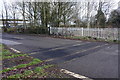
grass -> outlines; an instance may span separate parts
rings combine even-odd
[[[3,70],[0,71],[1,74],[2,72],[2,76],[3,80],[5,78],[67,78],[65,77],[69,78],[71,76],[66,76],[65,74],[61,73],[59,69],[54,65],[53,64],[49,64],[39,59],[35,58],[33,58],[29,56],[26,54],[19,53],[19,54],[11,52],[12,51],[8,50],[9,49],[5,46],[2,47],[1,43],[0,45],[1,50],[2,48],[2,53],[0,54],[3,58],[2,57],[3,65]],[[21,62],[25,62],[24,64]],[[19,61],[16,63],[14,62]],[[10,63],[12,64],[9,64]],[[12,65],[13,64],[15,65]],[[11,67],[8,67],[9,66]]]
[[[9,78],[20,78],[24,77],[25,78],[27,76],[29,76],[34,73],[33,72],[32,70],[27,70],[22,74],[17,74],[6,77]]]
[[[10,56],[3,55],[3,57],[2,55],[3,59],[7,59],[19,57],[24,56],[28,56],[25,54],[16,54],[18,55],[14,54],[10,53],[12,54],[9,54]]]
[[[87,36],[86,37],[82,36],[55,36],[53,37],[58,37],[66,39],[70,39],[81,40],[94,41],[100,41],[105,42],[116,43],[120,44],[120,41],[118,40],[110,40],[106,39],[98,38]]]

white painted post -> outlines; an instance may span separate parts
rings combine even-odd
[[[100,36],[99,27],[98,30],[98,39]]]
[[[83,35],[83,27],[81,28],[82,30],[82,37]]]

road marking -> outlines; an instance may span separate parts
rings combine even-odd
[[[56,48],[48,50],[49,51],[59,50],[62,49],[74,46],[83,45],[91,42],[85,42],[87,43],[76,44],[71,46],[65,47]]]
[[[84,80],[94,80],[89,78],[88,77],[77,74],[73,72],[69,71],[65,69],[61,69],[60,72],[61,72],[74,77],[77,78]]]
[[[59,47],[61,48],[56,48],[48,50],[49,51],[53,51],[63,49],[67,47]]]
[[[21,52],[13,48],[9,48],[12,50],[16,52],[17,53],[21,53]]]
[[[20,39],[24,39],[20,37],[15,37],[13,38]]]
[[[94,49],[101,47],[100,45],[98,46],[96,46],[88,49],[75,52],[74,54],[79,54],[77,53],[88,51]]]
[[[81,41],[75,41],[78,42],[83,42]]]
[[[109,45],[107,44],[103,45],[99,46],[101,45],[98,46],[94,46],[96,47],[89,48],[85,50],[81,50],[76,52],[72,54],[67,55],[62,57],[51,58],[46,60],[47,62],[52,61],[56,59],[58,59],[70,56],[81,53],[82,52],[88,51],[94,49],[105,46],[105,45]]]
[[[64,62],[65,63],[78,59],[80,57],[76,58],[75,58],[71,60]],[[108,45],[109,44],[104,44],[106,45],[102,45],[101,47]],[[94,53],[96,53],[95,51]]]
[[[9,40],[1,39],[0,38],[0,43],[2,43],[8,45],[14,45],[23,44],[21,43]]]
[[[53,61],[55,59],[53,58],[45,60],[45,62]]]
[[[78,54],[82,52],[88,51],[94,49],[105,46],[105,45],[109,45],[107,44],[103,45],[101,45],[90,48],[83,50],[78,51],[72,54],[64,56],[65,57],[67,57],[73,55]]]
[[[37,52],[32,52],[34,53],[30,53],[27,55],[31,55],[39,53]]]
[[[87,43],[77,44],[71,46],[73,46],[84,45],[82,44],[91,43],[89,42],[85,42]]]
[[[74,46],[83,45],[91,42],[85,42],[87,43],[83,43],[70,46],[66,47],[64,47],[54,48],[46,51],[42,51],[42,53],[45,52],[58,50],[64,49],[70,47]],[[30,53],[29,55],[36,54],[38,53],[36,52],[32,52],[34,53]]]
[[[30,55],[37,54],[37,52],[32,52],[34,53],[27,54]]]

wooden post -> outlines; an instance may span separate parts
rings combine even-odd
[[[83,27],[81,28],[82,30],[82,37],[83,35]]]

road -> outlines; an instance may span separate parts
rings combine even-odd
[[[0,40],[0,42],[5,44],[11,47],[24,53],[26,53],[33,57],[41,59],[53,64],[57,64],[60,68],[66,69],[75,73],[86,76],[92,78],[118,78],[118,44],[107,43],[103,42],[92,42],[76,40],[71,40],[54,38],[46,37],[34,36],[22,35],[4,34],[2,36],[2,40]]]

